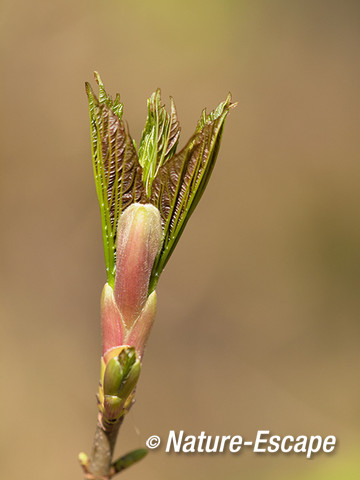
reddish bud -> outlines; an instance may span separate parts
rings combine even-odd
[[[157,208],[152,205],[132,204],[123,213],[120,218],[117,231],[116,266],[114,293],[116,304],[127,328],[131,328],[133,324],[140,314],[147,300],[150,277],[155,258],[159,250],[161,243],[162,232],[160,214]]]
[[[103,289],[101,300],[101,319],[103,343],[103,354],[112,348],[123,345],[125,332],[120,313],[115,302],[114,292],[110,285],[106,283]]]

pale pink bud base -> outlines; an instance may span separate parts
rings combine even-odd
[[[105,284],[102,296],[101,315],[103,342],[103,353],[106,363],[113,356],[110,352],[116,354],[121,346],[126,345],[133,346],[141,359],[143,355],[148,338],[155,318],[156,312],[157,299],[156,292],[153,292],[148,298],[140,314],[131,327],[127,327],[115,302],[113,289],[107,284]]]

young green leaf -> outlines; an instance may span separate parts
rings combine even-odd
[[[148,100],[148,115],[145,126],[139,146],[139,162],[143,169],[143,181],[146,192],[146,197],[149,199],[151,195],[152,184],[160,169],[165,162],[175,153],[179,138],[180,132],[179,124],[173,99],[171,98],[170,114],[166,111],[165,106],[161,104],[160,89],[157,89]]]
[[[148,450],[141,448],[136,450],[132,451],[116,460],[112,465],[112,470],[116,473],[120,472],[129,467],[135,463],[139,461],[147,455],[148,451]]]
[[[97,193],[100,207],[105,258],[108,283],[114,288],[116,245],[116,232],[118,220],[123,210],[132,203],[140,200],[143,195],[142,178],[142,170],[138,162],[135,148],[126,125],[122,120],[123,107],[118,94],[114,101],[107,94],[98,74],[94,74],[99,87],[99,97],[98,99],[87,82],[86,87],[89,103],[91,130],[91,142],[94,174]]]
[[[160,275],[171,255],[182,233],[185,226],[202,195],[212,172],[219,149],[225,120],[229,110],[236,105],[231,103],[230,93],[226,100],[219,105],[217,109],[207,115],[204,109],[194,135],[180,153],[176,154],[172,158],[162,165],[157,176],[153,182],[150,201],[159,209],[163,223],[164,233],[162,247],[155,261],[150,282],[150,292],[154,290]]]

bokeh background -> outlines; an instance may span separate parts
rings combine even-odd
[[[157,434],[165,440],[170,428],[191,434],[239,434],[254,440],[257,429],[269,429],[275,434],[337,435],[337,452],[307,460],[301,455],[255,455],[251,453],[204,455],[168,455],[162,447],[123,475],[125,479],[235,479],[354,480],[360,478],[360,387],[359,383],[360,243],[359,83],[360,9],[359,1],[240,1],[222,0],[145,1],[3,0],[1,4],[1,290],[1,371],[0,470],[2,478],[37,480],[82,478],[77,461],[78,451],[90,451],[96,418],[95,394],[98,382],[100,349],[99,298],[105,276],[99,213],[92,174],[87,103],[83,85],[98,69],[110,94],[120,91],[132,135],[138,142],[146,118],[146,98],[159,86],[166,104],[171,94],[175,99],[182,128],[181,147],[191,135],[203,106],[214,108],[231,91],[239,106],[228,118],[218,162],[207,189],[158,285],[159,310],[146,355],[136,403],[126,420],[116,449],[119,454],[144,445],[148,435]]]

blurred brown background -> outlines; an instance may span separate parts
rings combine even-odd
[[[213,108],[231,91],[239,106],[228,118],[218,162],[208,188],[158,285],[159,311],[145,359],[136,405],[126,420],[117,449],[119,454],[144,445],[148,435],[157,434],[165,440],[170,429],[184,430],[189,434],[239,434],[254,440],[257,429],[269,429],[275,434],[336,434],[338,441],[337,453],[308,460],[299,455],[255,455],[246,450],[237,455],[167,455],[162,447],[123,475],[128,479],[248,479],[354,480],[359,478],[360,392],[359,384],[360,240],[359,87],[360,5],[358,1],[164,1],[1,1],[1,346],[0,470],[2,478],[35,480],[82,479],[76,456],[80,450],[90,451],[96,416],[95,393],[98,381],[100,348],[99,299],[105,275],[99,214],[92,173],[85,80],[93,80],[92,71],[99,70],[109,94],[120,91],[133,138],[139,140],[146,116],[146,98],[160,85],[164,101],[174,95],[182,128],[181,146],[190,137],[203,107]]]

